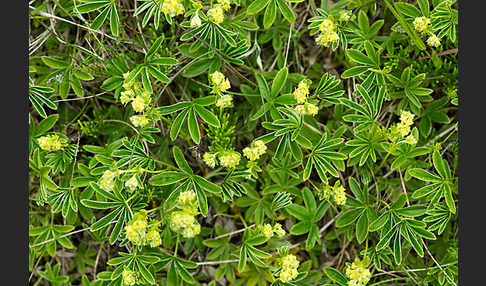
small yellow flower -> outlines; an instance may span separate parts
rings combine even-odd
[[[133,175],[129,180],[125,181],[125,187],[131,192],[133,192],[138,186],[138,182],[136,176],[137,175]]]
[[[226,11],[230,9],[231,8],[230,3],[231,5],[231,1],[229,0],[217,0],[218,4],[220,4],[225,11],[226,9]]]
[[[215,73],[210,74],[210,78],[211,80],[213,85],[218,86],[224,81],[225,77],[221,72],[217,71],[213,72]]]
[[[240,160],[241,159],[239,154],[237,153],[229,153],[231,154],[227,154],[220,156],[219,161],[220,159],[220,163],[223,167],[232,168],[236,167],[239,164]]]
[[[299,262],[296,257],[296,256],[292,254],[287,254],[282,260],[282,267],[285,268],[290,268],[295,269],[299,266]]]
[[[416,17],[413,22],[414,27],[417,31],[422,33],[428,29],[428,25],[432,22],[431,21],[429,18],[425,17]]]
[[[340,16],[339,20],[344,22],[349,20],[351,18],[352,14],[352,12],[347,10],[341,10],[340,12]]]
[[[341,186],[338,186],[334,191],[334,197],[333,197],[336,204],[340,205],[344,205],[346,202],[346,197],[345,188]]]
[[[273,236],[273,229],[271,225],[269,224],[265,224],[262,228],[262,233],[267,239]]]
[[[148,124],[148,120],[145,116],[135,115],[133,116],[131,116],[130,119],[131,123],[136,127],[143,127],[147,125]]]
[[[207,13],[210,19],[213,20],[214,23],[219,24],[223,22],[224,17],[224,13],[223,8],[220,4],[216,4],[210,9],[209,9]]]
[[[335,25],[331,19],[327,18],[323,20],[319,26],[319,30],[323,32],[331,31],[335,29]]]
[[[414,115],[407,111],[402,110],[400,114],[400,121],[404,124],[408,126],[412,125],[413,123],[413,119]]]
[[[161,245],[162,243],[161,237],[159,232],[155,230],[152,230],[147,233],[146,238],[147,243],[152,247],[155,247]]]
[[[103,174],[100,180],[99,184],[101,188],[107,191],[111,192],[113,189],[115,185],[115,184],[114,180],[117,174],[116,172],[113,172],[109,170],[106,170]]]
[[[417,142],[416,138],[411,134],[410,135],[406,137],[404,141],[406,142],[404,143],[411,144],[416,144]]]
[[[130,285],[130,286],[135,284],[137,279],[136,278],[136,272],[131,270],[127,267],[125,265],[123,272],[122,271],[123,283],[125,285]]]
[[[303,105],[298,105],[294,107],[295,112],[298,114],[300,114],[305,115],[306,113],[306,109],[304,105],[302,104]]]
[[[185,9],[183,5],[181,4],[179,0],[165,0],[163,4],[162,3],[161,11],[171,17],[173,17],[177,15],[183,14]]]
[[[230,106],[232,102],[233,99],[231,95],[227,94],[222,94],[215,104],[219,107],[221,108],[225,108]]]
[[[400,122],[401,123],[396,124],[396,127],[399,134],[403,137],[404,137],[409,134],[410,130],[410,125],[408,125],[404,123]]]
[[[184,229],[182,232],[183,237],[187,238],[191,238],[198,234],[199,234],[200,230],[200,225],[198,224],[196,224],[192,226]]]
[[[441,45],[440,40],[436,35],[432,35],[427,39],[427,43],[429,46],[436,47],[437,47]]]
[[[146,106],[145,102],[141,96],[137,96],[132,102],[132,106],[134,110],[134,111],[139,112],[143,112],[145,110]]]
[[[145,243],[147,222],[144,220],[135,220],[130,224],[125,227],[127,237],[133,244],[138,245],[142,245]]]
[[[285,230],[283,229],[281,224],[279,223],[275,223],[274,228],[273,226],[273,231],[277,236],[277,237],[281,238],[282,237],[286,234]]]
[[[294,99],[300,104],[304,103],[306,101],[307,97],[309,94],[309,84],[304,80],[302,80],[298,85],[298,87],[293,91]]]
[[[40,148],[48,152],[55,151],[62,149],[63,145],[61,141],[60,136],[56,134],[52,134],[54,135],[47,135],[42,137],[38,139],[37,140],[38,143]]]
[[[185,206],[194,203],[196,200],[196,195],[194,191],[192,190],[188,190],[190,191],[185,191],[180,193],[178,200],[178,203],[183,206]]]
[[[345,270],[345,274],[351,279],[348,283],[349,286],[362,286],[366,285],[369,281],[371,277],[371,274],[368,268],[367,270],[358,259],[357,261],[356,259],[357,263],[352,262],[354,263],[349,264]]]
[[[195,220],[194,216],[186,212],[182,211],[176,211],[171,214],[170,221],[170,228],[176,231],[182,228],[187,228],[191,226],[195,221]]]
[[[214,154],[209,153],[205,153],[203,157],[204,162],[209,166],[213,168],[215,167],[216,163],[216,155]]]
[[[309,115],[313,116],[317,115],[318,111],[318,107],[313,104],[305,102],[304,106],[306,110],[306,114]]]

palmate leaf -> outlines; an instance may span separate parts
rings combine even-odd
[[[456,188],[453,183],[453,179],[451,175],[451,171],[447,161],[442,159],[438,151],[434,151],[432,158],[434,167],[438,174],[433,173],[419,168],[416,168],[409,170],[411,176],[423,181],[432,183],[424,186],[415,191],[412,196],[414,198],[419,198],[427,196],[431,196],[430,204],[434,204],[439,203],[440,199],[444,198],[447,206],[452,213],[456,213],[456,206],[453,195]]]
[[[308,160],[304,170],[303,179],[306,180],[309,178],[313,167],[317,172],[320,178],[324,183],[328,183],[328,179],[326,175],[328,173],[335,177],[340,177],[336,169],[333,165],[335,164],[334,161],[342,161],[347,158],[347,156],[338,152],[332,150],[340,147],[339,145],[345,140],[342,138],[336,138],[327,140],[328,135],[325,133],[317,144],[311,149],[311,153]]]
[[[111,32],[114,36],[118,36],[119,32],[119,16],[115,2],[107,0],[102,0],[95,2],[84,0],[80,0],[86,4],[77,5],[77,10],[81,13],[87,13],[92,12],[96,10],[102,10],[91,23],[91,28],[95,30],[99,29],[103,24],[109,16],[109,23]]]
[[[268,240],[268,238],[262,235],[257,233],[259,231],[255,229],[245,229],[243,236],[243,243],[240,249],[239,256],[238,271],[242,273],[246,266],[248,260],[252,261],[257,267],[266,268],[269,266],[265,263],[260,260],[262,259],[267,259],[273,256],[255,247],[256,245],[260,245]]]
[[[172,209],[176,204],[180,192],[186,191],[192,189],[195,191],[198,204],[202,215],[206,216],[208,212],[208,208],[207,193],[221,193],[221,187],[212,183],[206,179],[194,173],[185,159],[183,154],[179,147],[175,146],[173,148],[173,156],[175,161],[181,172],[168,171],[152,176],[149,180],[149,184],[156,186],[162,186],[175,184],[181,182],[175,189],[173,189],[164,203],[164,207],[167,209]]]
[[[139,210],[147,204],[140,202],[142,198],[136,198],[128,202],[128,198],[125,197],[120,190],[120,184],[117,179],[112,193],[101,188],[97,182],[90,182],[90,187],[94,189],[99,196],[103,197],[107,201],[100,201],[88,199],[81,199],[81,204],[86,207],[96,209],[109,209],[112,211],[91,225],[90,230],[93,231],[99,230],[113,223],[115,223],[110,236],[110,244],[114,244],[119,237],[123,228],[133,216],[133,212]]]
[[[202,136],[196,114],[206,123],[214,127],[220,127],[221,124],[218,118],[210,111],[205,107],[214,103],[217,97],[213,96],[205,96],[207,97],[197,98],[191,102],[187,101],[176,103],[172,105],[159,107],[158,111],[160,115],[167,115],[179,111],[179,113],[175,118],[170,129],[170,138],[174,141],[177,137],[185,122],[187,123],[189,133],[193,141],[198,144]]]

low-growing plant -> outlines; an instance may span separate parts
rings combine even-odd
[[[31,285],[339,285],[343,286],[386,285],[458,285],[458,125],[457,69],[458,19],[457,1],[445,0],[396,1],[392,0],[308,0],[218,0],[204,1],[182,0],[34,0],[29,2],[29,281]]]

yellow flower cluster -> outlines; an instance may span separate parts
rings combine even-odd
[[[352,12],[347,10],[342,10],[339,12],[340,16],[339,20],[344,22],[349,20],[351,18],[352,14]]]
[[[175,231],[180,233],[186,238],[190,238],[196,236],[200,231],[200,226],[194,217],[199,213],[198,208],[196,200],[196,195],[194,191],[190,190],[190,191],[181,192],[178,199],[178,205],[179,211],[174,211],[170,216],[170,228]]]
[[[224,92],[229,89],[231,85],[228,79],[221,72],[217,71],[215,71],[215,72],[209,75],[210,82],[213,86],[211,93],[216,93],[219,98],[216,103],[216,106],[223,108],[227,107],[231,105],[233,99],[231,95],[226,94],[222,94],[222,92]]]
[[[281,259],[281,263],[282,267],[280,272],[279,275],[279,279],[283,282],[288,282],[292,280],[297,277],[298,273],[297,269],[299,265],[299,261],[297,260],[295,255],[291,254],[287,255]]]
[[[350,278],[350,281],[348,281],[348,286],[362,286],[366,285],[369,281],[371,277],[371,274],[369,270],[356,259],[352,264],[347,263],[349,264],[345,271],[346,275]]]
[[[213,86],[213,89],[211,93],[215,93],[224,92],[230,88],[231,86],[229,81],[221,72],[217,71],[213,72],[215,73],[210,74],[210,79]]]
[[[305,102],[305,103],[301,105],[297,105],[295,108],[295,112],[299,114],[305,115],[309,115],[313,116],[317,115],[319,109],[318,108],[318,107],[311,103],[307,102]]]
[[[203,159],[206,164],[211,167],[214,168],[217,162],[216,161],[216,155],[208,152],[204,154]]]
[[[147,125],[148,123],[148,118],[147,120],[146,116],[136,115],[134,115],[130,117],[130,119],[131,123],[136,127],[143,127]]]
[[[427,43],[429,46],[436,47],[437,47],[441,45],[440,40],[435,34],[433,34],[427,39]]]
[[[161,11],[171,17],[173,17],[184,13],[185,8],[182,3],[178,0],[165,0],[163,4],[162,3]]]
[[[229,168],[234,168],[239,164],[240,160],[241,159],[240,154],[233,152],[234,153],[225,154],[220,156],[219,159],[221,166]]]
[[[279,238],[283,237],[286,233],[281,224],[279,223],[274,223],[276,224],[272,227],[269,223],[262,225],[259,226],[261,232],[267,239],[271,238],[274,234]]]
[[[273,236],[273,229],[271,225],[270,224],[266,224],[261,227],[261,231],[264,236],[268,238],[267,239]]]
[[[209,9],[207,13],[209,17],[214,23],[219,24],[223,22],[224,16],[224,11],[230,10],[231,6],[230,7],[231,1],[229,0],[218,0],[216,5],[215,3],[211,9]]]
[[[294,111],[299,114],[315,116],[318,112],[318,107],[311,103],[307,101],[307,98],[310,93],[309,90],[310,86],[307,80],[305,79],[299,83],[297,88],[293,91],[294,98],[297,102],[299,105],[295,106]]]
[[[162,241],[158,230],[158,226],[160,222],[156,221],[149,224],[147,222],[147,214],[146,210],[141,210],[141,211],[133,215],[132,219],[130,220],[125,228],[127,238],[135,245],[141,246],[146,245],[150,245],[151,247],[155,247],[161,245]]]
[[[221,94],[219,98],[215,104],[219,107],[222,108],[229,107],[231,104],[233,99],[231,95],[227,94]]]
[[[210,9],[209,9],[207,13],[209,17],[214,23],[219,24],[223,22],[224,17],[224,13],[223,8],[220,4],[216,4]]]
[[[300,82],[299,83],[297,88],[293,91],[294,98],[298,103],[299,104],[303,104],[307,99],[308,94],[309,96],[309,90],[310,86],[306,80],[305,79]]]
[[[332,197],[333,201],[338,205],[344,205],[346,202],[346,191],[344,187],[340,185],[340,181],[335,181],[337,182],[333,185],[335,186],[326,185],[323,189],[319,189],[318,191],[318,195],[321,200],[324,199],[329,199]]]
[[[339,37],[335,30],[337,28],[334,22],[333,21],[332,17],[327,17],[329,18],[324,19],[319,26],[319,29],[321,32],[317,38],[316,41],[318,45],[324,45],[322,46],[328,47],[334,42],[338,41]]]
[[[123,281],[123,285],[134,285],[137,281],[137,277],[136,272],[131,270],[126,266],[124,266],[124,269],[122,273]]]
[[[414,144],[416,143],[416,139],[411,133],[409,136],[409,134],[411,130],[411,125],[413,125],[413,119],[414,115],[407,111],[402,110],[400,114],[400,122],[390,127],[390,132],[392,137],[396,136],[396,134],[400,134],[401,136],[405,138],[405,142],[409,144]]]
[[[430,25],[431,21],[429,18],[425,17],[416,17],[413,22],[413,27],[414,25],[415,30],[422,33],[427,30],[429,25]]]
[[[150,104],[151,98],[149,93],[143,89],[141,83],[132,79],[130,82],[126,82],[121,86],[125,89],[120,94],[120,102],[124,105],[132,101],[132,108],[137,112],[143,112],[147,107]],[[127,79],[128,72],[123,75]]]
[[[138,181],[136,175],[133,175],[129,180],[125,181],[125,187],[131,192],[133,192],[138,186]]]
[[[115,184],[114,180],[117,175],[117,173],[109,170],[106,170],[103,174],[100,180],[99,184],[101,188],[107,191],[111,192],[113,189],[115,185]]]
[[[265,144],[262,140],[257,140],[251,144],[251,147],[247,147],[243,149],[243,155],[252,161],[256,160],[262,155],[265,153],[267,148]]]
[[[57,134],[52,134],[54,135],[47,135],[39,138],[37,141],[41,149],[47,151],[47,152],[56,151],[60,150],[63,146],[65,142],[65,140],[60,138],[61,137]]]

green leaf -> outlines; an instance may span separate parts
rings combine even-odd
[[[213,193],[217,193],[221,192],[221,187],[214,184],[204,178],[197,175],[195,175],[194,178],[195,182],[203,189]]]
[[[52,68],[59,69],[67,68],[69,67],[69,63],[49,57],[45,56],[42,56],[41,58],[44,63],[48,66]]]
[[[272,26],[276,16],[277,6],[275,1],[273,0],[271,0],[265,11],[263,21],[264,29],[267,29]]]
[[[155,283],[155,279],[152,274],[146,267],[143,263],[138,260],[136,260],[139,271],[144,279],[150,283],[150,284],[154,284]]]
[[[255,0],[257,1],[253,1],[248,7],[247,10],[247,14],[251,15],[254,14],[258,13],[260,11],[266,6],[269,1],[274,1],[272,0]]]
[[[187,108],[177,115],[172,124],[170,131],[170,137],[173,142],[177,137],[179,133],[183,123],[187,115],[191,109],[189,108]]]
[[[34,137],[41,135],[52,128],[58,120],[59,116],[58,114],[53,114],[44,119],[36,126],[34,134]]]
[[[200,142],[201,135],[200,134],[199,125],[197,121],[196,114],[196,112],[194,108],[191,108],[188,115],[188,120],[187,118],[189,132],[191,137],[196,144],[199,144]]]
[[[152,176],[149,180],[149,184],[156,186],[161,186],[170,185],[180,181],[189,177],[188,175],[183,173],[171,171],[170,171],[162,173]]]
[[[199,116],[207,123],[212,126],[215,127],[220,127],[221,125],[219,119],[211,112],[202,106],[196,105],[194,107]]]
[[[323,270],[324,273],[326,277],[330,278],[333,281],[337,283],[342,286],[346,286],[348,281],[348,278],[347,278],[342,274],[338,271],[334,269],[329,267],[325,267]]]
[[[300,205],[296,204],[292,204],[292,205],[286,207],[286,209],[289,213],[295,217],[300,220],[306,220],[310,221],[311,217],[311,215],[307,209]]]
[[[415,217],[424,214],[427,210],[428,209],[424,206],[417,205],[413,205],[411,206],[410,206],[402,208],[395,210],[395,213],[402,215],[406,217]]]
[[[423,16],[422,15],[422,14],[419,9],[418,9],[414,6],[408,3],[395,3],[395,7],[401,12],[406,15],[414,18]]]
[[[207,197],[205,192],[201,187],[200,185],[196,184],[194,185],[195,189],[196,195],[199,208],[201,213],[204,217],[207,216],[208,210],[208,204]]]
[[[110,27],[111,31],[114,36],[118,36],[119,32],[119,17],[118,12],[114,3],[111,5],[110,18]]]
[[[284,69],[279,70],[273,81],[271,88],[271,97],[274,98],[275,98],[278,93],[280,92],[284,85],[287,78],[288,72],[288,68],[286,67],[282,68]]]
[[[361,52],[355,49],[347,49],[346,52],[347,56],[353,60],[359,63],[369,65],[374,65],[374,63],[371,59]]]
[[[290,231],[292,234],[297,235],[301,235],[307,233],[310,229],[313,224],[312,224],[308,221],[301,221],[293,226]]]
[[[100,14],[98,14],[91,24],[90,27],[90,28],[94,30],[98,30],[105,21],[108,16],[108,14],[111,10],[111,6],[107,5]]]
[[[409,174],[418,179],[423,181],[436,182],[440,182],[443,180],[440,177],[428,171],[419,168],[409,169]]]
[[[287,4],[282,0],[277,0],[278,6],[282,14],[285,18],[285,19],[291,23],[295,22],[296,18],[296,16],[295,14]]]
[[[162,36],[158,37],[154,42],[150,48],[147,52],[145,57],[146,61],[148,59],[153,55],[159,50],[162,43],[165,37],[163,34]],[[170,57],[169,59],[171,59]]]
[[[364,209],[360,208],[355,209],[349,210],[342,214],[336,221],[336,227],[343,227],[349,225],[355,221],[358,217],[364,213]]]
[[[368,216],[364,214],[358,219],[356,226],[356,237],[359,244],[363,243],[367,236],[368,232],[368,227],[369,225]]]
[[[185,159],[183,154],[179,147],[175,146],[173,148],[173,156],[177,165],[178,165],[181,170],[187,174],[192,175],[194,174],[193,170],[190,167]]]

